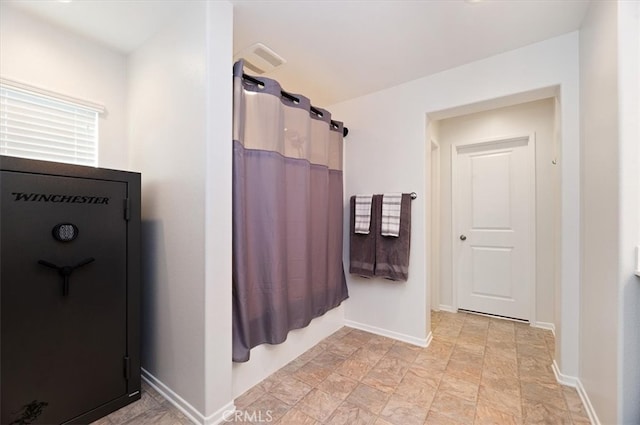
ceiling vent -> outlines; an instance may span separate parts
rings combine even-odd
[[[245,63],[245,68],[254,73],[259,75],[267,73],[287,62],[286,60],[276,53],[273,50],[261,43],[256,43],[243,50],[235,55],[234,60],[244,59]]]

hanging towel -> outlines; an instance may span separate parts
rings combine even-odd
[[[371,231],[367,234],[355,233],[356,209],[356,196],[350,197],[350,211],[351,215],[350,226],[350,259],[349,272],[358,275],[365,277],[370,277],[374,276],[376,252],[376,240],[379,233],[379,216],[381,197],[375,194],[372,198],[370,227]]]
[[[401,216],[401,207],[402,193],[386,193],[383,196],[382,207],[381,235],[386,236],[399,237]]]
[[[356,195],[355,200],[355,227],[354,232],[360,234],[369,234],[370,230],[371,215],[372,199],[372,195]]]
[[[399,232],[398,237],[383,236],[381,232],[376,231],[376,241],[375,276],[383,277],[388,279],[397,281],[399,280],[406,281],[408,277],[410,246],[411,224],[411,196],[408,194],[401,194],[401,214],[399,222]]]

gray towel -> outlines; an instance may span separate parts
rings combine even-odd
[[[383,277],[392,280],[399,280],[406,281],[408,278],[408,274],[410,247],[411,221],[411,198],[409,194],[402,194],[399,237],[382,236],[380,231],[372,232],[376,234],[375,276]],[[382,195],[374,195],[374,202],[375,208],[372,217],[379,221],[381,215],[381,209]]]
[[[367,234],[355,233],[355,196],[351,196],[350,203],[350,258],[349,273],[359,275],[365,277],[370,277],[374,276],[376,253],[376,238],[379,233],[381,204],[381,197],[374,194],[372,202],[372,208],[370,227],[371,231]]]

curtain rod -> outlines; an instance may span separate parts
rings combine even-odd
[[[264,83],[257,79],[247,74],[243,73],[242,78],[253,83],[258,85],[264,88]],[[281,89],[281,95],[291,101],[297,103],[301,100],[289,93]],[[310,107],[311,112],[320,117],[324,116],[323,115],[322,111],[321,111],[312,105]],[[349,131],[347,127],[343,127],[343,137],[347,136]],[[331,120],[331,124],[334,128],[338,127],[337,123],[333,120]]]

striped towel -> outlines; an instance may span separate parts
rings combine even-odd
[[[389,236],[398,237],[400,232],[400,221],[402,193],[387,193],[383,195],[382,208],[381,233],[382,236]]]
[[[369,234],[370,230],[371,215],[372,195],[356,195],[355,204],[355,220],[354,233],[365,234]]]

